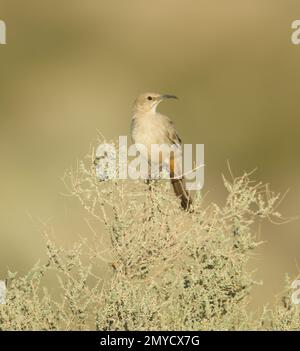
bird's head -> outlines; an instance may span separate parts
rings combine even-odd
[[[176,99],[178,98],[174,95],[165,94],[151,93],[144,93],[140,95],[139,95],[135,101],[134,104],[134,111],[142,112],[146,113],[151,111],[155,112],[157,107],[159,103],[165,99],[169,99],[172,98]]]

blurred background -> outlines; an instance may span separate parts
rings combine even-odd
[[[157,1],[133,0],[129,1],[75,0],[28,1],[0,0],[0,18],[7,23],[7,45],[0,45],[0,155],[1,159],[0,246],[0,279],[4,278],[8,269],[24,273],[39,259],[45,256],[44,239],[41,231],[44,225],[51,227],[58,242],[68,246],[81,234],[87,232],[80,207],[75,200],[63,196],[64,189],[61,179],[65,171],[87,152],[99,131],[109,139],[129,134],[132,101],[140,92],[153,91],[176,94],[181,100],[162,104],[159,109],[173,118],[184,143],[205,143],[205,190],[208,200],[223,202],[225,196],[221,174],[228,174],[226,161],[229,160],[235,176],[257,167],[255,178],[270,183],[273,190],[281,192],[291,189],[280,208],[285,216],[299,216],[300,195],[299,128],[300,47],[291,44],[291,23],[300,17],[299,0],[274,0],[218,1],[213,0]],[[295,277],[300,265],[300,220],[282,226],[262,225],[260,237],[268,242],[258,250],[251,267],[257,269],[256,280],[264,280],[264,285],[253,290],[252,309],[272,301],[283,288],[285,271]]]

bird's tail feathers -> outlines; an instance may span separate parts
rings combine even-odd
[[[171,181],[175,194],[180,200],[181,202],[181,206],[184,210],[189,211],[191,211],[192,200],[189,191],[186,189],[185,180],[184,178],[172,178]]]

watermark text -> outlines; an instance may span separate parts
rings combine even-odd
[[[300,304],[300,280],[297,280],[293,281],[291,286],[294,291],[293,292],[291,298],[292,303],[297,305]]]
[[[0,280],[0,304],[4,304],[5,303],[6,295],[6,287],[5,282]]]
[[[291,40],[294,45],[300,45],[300,20],[295,20],[292,24],[292,29],[294,30],[291,37]]]
[[[203,188],[204,182],[204,144],[198,144],[194,145],[190,144],[153,144],[149,145],[135,144],[128,146],[126,136],[119,136],[119,145],[104,143],[99,145],[96,151],[96,159],[95,161],[97,176],[100,181],[112,179],[129,179],[133,180],[142,179],[181,179],[185,177],[187,190],[199,190]]]
[[[2,45],[6,44],[6,23],[2,20],[0,20],[0,45]]]

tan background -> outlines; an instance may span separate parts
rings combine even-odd
[[[87,230],[82,220],[80,207],[75,201],[62,197],[63,186],[60,179],[66,169],[85,154],[98,129],[109,139],[128,134],[132,101],[138,93],[150,90],[179,95],[180,101],[162,104],[161,110],[172,116],[185,143],[204,143],[206,147],[206,188],[209,199],[222,201],[224,194],[220,174],[226,171],[226,159],[230,162],[235,174],[258,167],[257,178],[270,183],[277,192],[292,189],[282,206],[284,215],[299,215],[300,190],[299,131],[300,46],[291,45],[291,22],[300,18],[299,0],[192,1],[156,0],[104,1],[96,0],[32,1],[0,0],[0,16],[7,24],[7,46],[0,46],[0,122],[1,191],[0,220],[0,278],[4,278],[7,268],[24,273],[33,263],[44,255],[43,238],[40,231],[43,222],[51,225],[59,242],[69,245],[78,233],[84,234]],[[273,300],[275,294],[282,290],[285,271],[295,276],[300,258],[300,221],[282,226],[263,226],[263,239],[268,241],[252,265],[259,268],[256,279],[263,279],[265,283],[253,292],[254,306]]]

